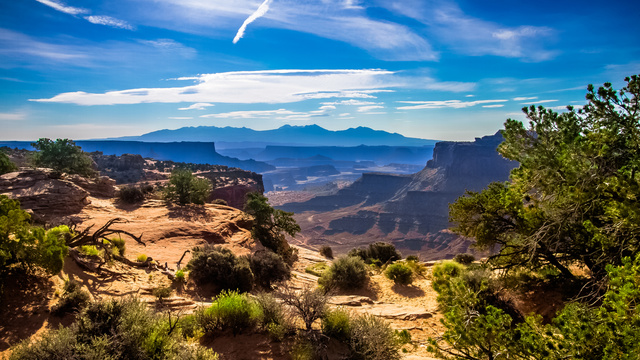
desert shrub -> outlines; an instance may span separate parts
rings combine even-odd
[[[96,256],[94,257],[100,256],[100,252],[96,247],[95,245],[82,245],[79,250],[81,253],[87,256]]]
[[[255,301],[260,310],[260,317],[259,322],[262,328],[266,331],[272,341],[282,341],[286,335],[292,331],[293,327],[287,312],[283,306],[272,294],[265,293],[261,293],[256,296]]]
[[[209,332],[217,331],[231,330],[234,335],[252,327],[257,324],[260,318],[260,307],[245,294],[240,294],[235,291],[222,291],[214,300],[211,306],[203,310],[203,313],[198,316],[199,321],[202,328]]]
[[[453,260],[459,263],[464,265],[468,265],[475,261],[475,256],[469,253],[458,253],[453,259]]]
[[[305,272],[316,276],[321,277],[322,275],[329,267],[326,263],[322,262],[318,262],[305,268]]]
[[[419,257],[415,255],[410,255],[405,258],[406,261],[419,262]]]
[[[427,274],[428,269],[426,265],[422,263],[417,260],[409,259],[409,257],[407,257],[405,264],[406,266],[410,268],[413,273],[414,277],[416,277],[425,278]]]
[[[145,198],[145,193],[143,189],[139,187],[135,186],[124,186],[119,189],[118,198],[119,200],[125,203],[132,204],[142,202]]]
[[[190,314],[179,318],[177,326],[178,329],[183,338],[188,340],[191,339],[195,339],[200,337],[204,334],[202,329],[199,324],[195,315],[194,314]]]
[[[327,289],[338,287],[345,290],[360,288],[364,286],[368,278],[368,273],[366,265],[363,260],[357,257],[343,256],[334,261],[327,271],[324,272],[318,281],[320,285]]]
[[[288,265],[284,261],[281,256],[269,250],[262,250],[255,253],[249,257],[250,266],[252,272],[255,277],[256,282],[266,289],[270,289],[272,283],[289,279],[291,275],[291,271]]]
[[[111,238],[113,239],[109,239],[110,244],[111,242],[112,250],[117,249],[117,255],[123,256],[125,255],[126,247],[126,243],[124,239],[120,238]]]
[[[147,305],[135,299],[113,299],[92,303],[81,312],[76,323],[68,327],[46,332],[40,339],[32,343],[28,340],[13,348],[9,359],[16,360],[69,359],[192,359],[213,360],[218,358],[216,354],[195,344],[187,344],[179,331],[169,333],[167,323],[163,317],[148,310]]]
[[[85,290],[83,290],[81,284],[74,280],[70,279],[65,282],[63,289],[64,291],[62,296],[58,303],[52,307],[51,312],[55,315],[62,315],[69,312],[79,311],[88,305],[91,300],[90,294]]]
[[[410,267],[400,262],[397,262],[392,264],[387,267],[384,273],[386,277],[392,280],[397,284],[407,285],[413,283],[413,272]]]
[[[307,332],[312,329],[312,324],[323,316],[326,310],[326,306],[329,299],[327,293],[317,288],[315,289],[305,288],[299,292],[296,292],[289,288],[286,288],[282,295],[283,302],[293,308],[295,312],[298,314],[305,324]]]
[[[350,250],[348,254],[350,256],[359,257],[368,264],[377,264],[378,266],[401,259],[401,254],[398,252],[393,244],[382,242],[376,242],[369,245],[367,249],[359,248]]]
[[[96,173],[93,167],[93,161],[90,156],[83,152],[80,147],[76,146],[72,140],[66,139],[58,139],[55,141],[45,138],[41,138],[35,143],[30,144],[38,151],[34,155],[33,159],[35,166],[51,168],[58,173],[78,174],[84,176],[94,176]]]
[[[223,205],[227,206],[228,204],[226,200],[222,199],[214,199],[212,202],[212,204]]]
[[[173,291],[171,287],[165,286],[160,286],[162,287],[157,287],[152,290],[152,295],[156,297],[159,302],[161,302],[165,299],[170,297]]]
[[[148,258],[146,254],[139,254],[138,256],[137,254],[136,261],[139,262],[143,262],[147,261],[147,257]]]
[[[7,173],[12,172],[17,170],[17,167],[9,158],[3,151],[0,151],[0,175]]]
[[[184,284],[186,281],[186,279],[184,271],[181,269],[179,270],[177,270],[175,274],[175,281],[180,284]]]
[[[348,341],[351,333],[351,316],[349,312],[343,308],[339,308],[325,312],[321,320],[322,333],[328,336],[341,341]]]
[[[68,226],[59,226],[46,231],[39,227],[30,226],[30,215],[25,211],[20,209],[20,202],[0,194],[0,272],[13,265],[20,265],[26,268],[40,268],[53,275],[62,269],[68,251],[66,240],[71,234]]]
[[[166,201],[179,203],[179,205],[183,205],[192,203],[201,205],[205,203],[211,191],[212,186],[210,181],[207,179],[196,177],[190,170],[182,169],[174,169],[171,174],[168,184],[164,190],[164,197]]]
[[[237,258],[231,250],[217,246],[206,245],[202,247],[196,247],[192,249],[192,258],[187,265],[187,268],[190,272],[190,276],[196,283],[201,284],[210,283],[216,285],[222,289],[235,290],[242,292],[250,291],[253,287],[254,277],[250,267],[249,261],[243,257]]]
[[[331,247],[327,245],[324,245],[320,247],[319,252],[321,255],[329,259],[333,259],[333,251]]]
[[[373,315],[365,314],[354,318],[351,322],[351,329],[350,346],[352,353],[350,359],[367,360],[391,360],[400,358],[399,351],[400,345],[397,338],[387,322]]]

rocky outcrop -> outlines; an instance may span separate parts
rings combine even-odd
[[[146,180],[144,168],[146,163],[143,157],[138,154],[124,154],[119,156],[113,155],[104,155],[100,152],[95,152],[90,154],[96,164],[101,175],[109,177],[115,180],[117,184],[134,183],[142,180]]]
[[[87,179],[76,175],[59,177],[52,171],[48,169],[24,169],[0,176],[0,194],[19,200],[23,209],[31,210],[36,221],[47,222],[55,218],[71,215],[79,212],[90,203],[89,196],[100,197],[112,197],[115,193],[115,182],[111,179],[104,177],[93,180]]]

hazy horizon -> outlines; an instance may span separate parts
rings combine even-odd
[[[244,0],[232,2],[209,0],[90,0],[26,0],[0,3],[0,137],[4,140],[32,140],[42,137],[55,138],[94,139],[141,135],[153,131],[191,126],[246,127],[257,130],[275,129],[285,125],[301,126],[316,124],[328,130],[342,130],[362,126],[415,138],[445,140],[469,140],[496,132],[508,117],[525,120],[520,108],[533,104],[558,109],[583,105],[587,84],[600,85],[608,80],[619,88],[625,76],[640,73],[640,33],[633,30],[640,3],[627,0],[612,4],[593,1],[537,2],[446,0],[365,1],[351,0]]]

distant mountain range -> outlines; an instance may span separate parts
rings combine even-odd
[[[178,142],[182,141],[215,142],[217,149],[265,147],[269,145],[292,146],[354,146],[365,145],[374,146],[378,145],[397,146],[433,146],[438,140],[432,140],[406,137],[400,134],[377,130],[366,127],[360,127],[337,131],[327,130],[317,125],[297,126],[285,125],[277,129],[267,130],[255,130],[244,127],[240,128],[207,126],[191,127],[185,127],[173,130],[164,129],[137,136],[132,136],[108,139],[112,140],[140,141],[149,142]]]

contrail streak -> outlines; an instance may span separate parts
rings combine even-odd
[[[258,9],[245,20],[242,25],[238,30],[236,35],[233,40],[234,44],[238,42],[243,36],[246,29],[247,25],[251,23],[260,17],[264,16],[269,9],[269,5],[273,0],[265,0],[258,8]]]

